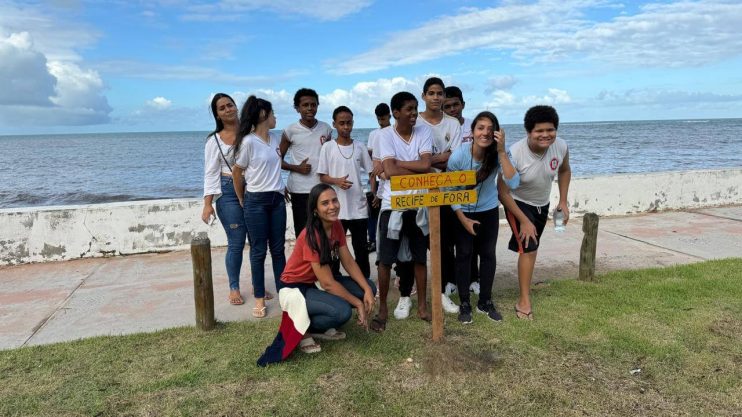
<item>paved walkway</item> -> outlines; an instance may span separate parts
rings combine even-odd
[[[114,335],[194,325],[194,310],[192,272],[189,250],[168,253],[26,265],[0,268],[0,349],[51,343],[101,335]],[[662,213],[600,219],[597,253],[597,272],[692,263],[702,260],[742,256],[742,206]],[[574,219],[565,233],[557,235],[547,227],[537,263],[534,281],[577,277],[579,253],[582,238],[581,219]],[[249,263],[246,255],[242,281],[246,305],[235,307],[227,303],[228,288],[224,263],[224,248],[212,250],[216,318],[221,321],[252,320],[250,313],[253,302],[250,296]],[[497,250],[496,288],[517,287],[516,255],[506,249],[510,233],[507,225],[502,225]],[[269,302],[269,316],[277,316],[280,310],[276,300]],[[266,265],[267,284],[273,291],[271,268]]]

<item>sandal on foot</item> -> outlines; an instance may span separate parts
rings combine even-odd
[[[518,309],[517,304],[514,308],[516,315],[517,319],[522,319],[533,320],[533,313],[532,311],[527,313]]]
[[[238,290],[234,290],[230,291],[229,299],[229,303],[232,305],[240,305],[244,304],[244,301],[240,294]]]
[[[378,333],[385,331],[387,320],[379,318],[378,316],[377,316],[372,319],[370,327],[371,330]]]
[[[301,340],[299,344],[299,347],[302,352],[306,354],[310,354],[317,353],[321,352],[321,347],[312,337],[308,337]]]
[[[266,306],[262,306],[264,307],[254,307],[252,310],[252,316],[256,318],[262,318],[266,317]]]
[[[328,340],[332,341],[346,339],[346,334],[333,328],[329,328],[326,332],[322,333],[311,333],[312,337],[319,340]]]

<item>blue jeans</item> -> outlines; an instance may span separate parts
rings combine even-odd
[[[331,328],[337,329],[347,322],[351,318],[352,312],[352,306],[342,298],[316,288],[311,288],[306,291],[305,300],[308,314],[310,318],[310,326],[309,331],[313,333],[322,333]],[[363,300],[364,292],[359,285],[348,276],[335,277],[337,281],[346,288],[346,290],[359,299]],[[376,294],[376,288],[373,282],[367,279],[367,283],[371,288],[373,293]]]
[[[239,290],[240,272],[243,260],[243,254],[246,238],[246,230],[243,209],[240,205],[236,195],[231,177],[221,176],[221,189],[222,195],[216,200],[216,213],[225,231],[228,243],[225,259],[225,264],[227,273],[229,280],[230,290]]]
[[[247,236],[250,246],[250,259],[254,294],[255,298],[263,298],[265,294],[265,261],[268,248],[271,254],[274,278],[277,291],[281,287],[280,278],[286,263],[284,248],[287,216],[285,203],[283,194],[278,192],[246,192],[244,203],[244,218],[247,229]]]

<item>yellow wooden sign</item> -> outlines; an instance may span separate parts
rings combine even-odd
[[[437,188],[471,185],[476,184],[476,171],[459,171],[410,175],[395,176],[391,177],[391,190],[396,191]]]
[[[461,205],[472,204],[477,201],[477,193],[475,189],[467,190],[440,192],[435,192],[419,194],[394,195],[391,197],[392,209],[410,209],[424,207],[448,205],[457,204]]]

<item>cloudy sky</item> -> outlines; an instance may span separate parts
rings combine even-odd
[[[328,120],[335,105],[348,105],[356,112],[356,127],[374,127],[373,107],[403,89],[419,95],[424,79],[438,74],[448,85],[458,85],[464,91],[467,116],[489,108],[505,123],[519,123],[526,108],[539,102],[556,106],[564,121],[683,119],[742,117],[742,1],[659,1],[551,0],[529,1],[427,0],[423,1],[359,0],[98,0],[1,1],[0,6],[0,134],[197,130],[210,130],[213,125],[207,105],[215,92],[227,92],[241,102],[251,93],[273,101],[280,127],[298,119],[290,103],[296,88],[311,87],[320,93],[320,118]]]

